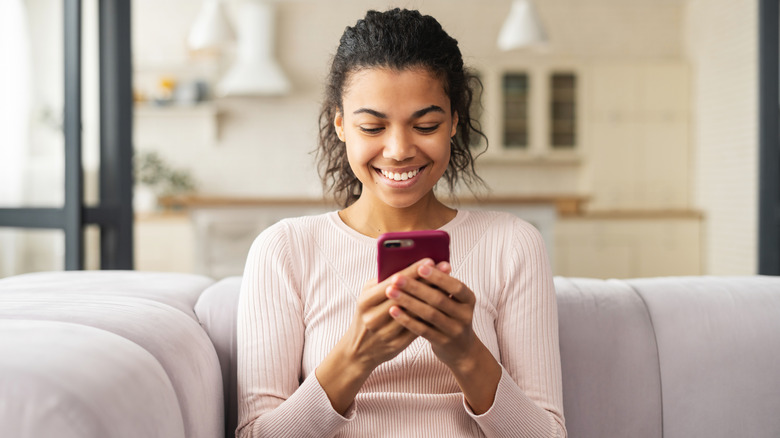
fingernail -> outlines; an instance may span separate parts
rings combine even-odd
[[[431,274],[431,270],[430,266],[426,265],[424,265],[420,267],[418,271],[421,276],[426,277]]]
[[[399,317],[401,313],[401,310],[396,306],[394,306],[389,309],[389,311],[390,315],[395,318]]]
[[[399,287],[403,287],[405,285],[406,281],[404,277],[399,275],[397,275],[394,279],[392,283],[397,286]]]
[[[392,299],[397,299],[400,295],[400,291],[394,287],[390,287],[389,286],[386,292],[388,297]]]

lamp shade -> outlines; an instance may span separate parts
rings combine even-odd
[[[547,42],[546,34],[538,15],[533,4],[530,0],[513,0],[511,7],[510,12],[501,29],[498,38],[498,47],[504,51],[531,46],[537,46]]]
[[[235,34],[226,16],[223,5],[221,0],[204,0],[202,8],[191,29],[187,39],[188,46],[193,50],[219,49],[226,44],[235,40]]]
[[[275,35],[273,4],[258,0],[246,0],[243,5],[238,26],[239,33],[236,62],[224,77],[218,86],[218,93],[223,96],[279,95],[287,93],[290,89],[290,84],[273,56]]]

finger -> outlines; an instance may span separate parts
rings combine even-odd
[[[389,285],[397,281],[399,277],[419,278],[418,269],[422,266],[434,266],[433,260],[429,258],[425,258],[418,261],[389,277],[376,285],[380,289],[375,289],[373,285],[376,281],[373,282],[369,281],[364,288],[368,286],[370,290],[364,289],[360,298],[365,305],[363,308],[372,307],[386,300],[385,291]]]
[[[432,267],[436,265],[433,260],[429,258],[423,258],[404,269],[400,271],[396,274],[387,280],[391,280],[397,275],[413,278],[419,278],[419,274],[418,271],[421,266],[427,266]]]
[[[423,301],[411,295],[394,290],[392,301],[406,313],[412,317],[435,327],[440,331],[446,334],[453,335],[457,335],[464,323],[470,322],[470,313],[467,308],[459,311],[458,307],[465,307],[461,304],[458,304],[438,291],[433,291],[445,300],[449,302],[448,307],[452,310],[449,314],[444,312],[438,308]],[[392,314],[393,306],[390,310]]]
[[[453,277],[438,270],[432,269],[428,266],[419,266],[418,273],[422,279],[446,293],[456,300],[462,303],[473,304],[476,300],[475,296],[472,291],[461,282]]]
[[[453,299],[448,294],[425,282],[404,278],[399,278],[397,282],[388,287],[386,294],[387,298],[394,301],[411,312],[416,312],[416,307],[409,307],[406,305],[409,299],[415,299],[435,308],[447,315],[459,318],[465,317],[468,309],[461,309],[465,305]]]
[[[436,268],[440,271],[447,274],[451,274],[451,266],[448,262],[444,261],[445,262],[441,262],[436,265]]]
[[[377,284],[377,279],[375,278],[373,278],[369,280],[364,284],[363,289],[366,289]]]
[[[382,330],[386,326],[393,323],[393,319],[390,317],[388,312],[390,308],[394,303],[386,299],[381,303],[372,307],[364,309],[359,309],[358,316],[361,320],[362,324],[370,331],[376,333]]]
[[[398,306],[392,306],[390,309],[390,314],[398,323],[406,328],[410,332],[418,336],[422,337],[435,344],[441,344],[447,342],[447,337],[435,328],[417,319],[411,317],[402,309]]]
[[[376,279],[372,279],[365,283],[363,290],[362,290],[358,299],[358,309],[365,310],[374,307],[387,300],[384,292],[386,286],[382,286],[382,284],[378,284]]]
[[[431,267],[435,265],[432,259],[428,258],[424,258],[414,263],[383,280],[379,285],[383,285],[385,287],[395,281],[399,276],[413,278],[419,278],[418,269],[422,266],[431,266]]]
[[[409,334],[408,330],[391,316],[388,308],[386,314],[390,322],[374,332],[375,334],[386,343],[390,343],[400,338],[405,339]],[[412,338],[416,338],[417,334],[411,334]]]

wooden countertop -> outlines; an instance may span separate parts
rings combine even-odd
[[[331,199],[315,198],[267,198],[200,195],[172,197],[160,197],[159,202],[163,207],[172,209],[181,208],[215,208],[248,207],[323,206],[331,206],[338,209],[336,202]],[[574,215],[582,212],[583,206],[589,197],[582,195],[517,195],[515,196],[489,196],[482,198],[469,197],[459,198],[454,203],[452,199],[444,198],[442,202],[460,205],[486,205],[491,204],[495,205],[540,204],[554,204],[559,215]]]

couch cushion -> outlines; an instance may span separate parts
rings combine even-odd
[[[236,346],[237,314],[241,277],[237,276],[225,278],[208,288],[201,296],[195,306],[195,312],[203,327],[214,344],[222,370],[222,374],[225,398],[225,420],[226,436],[233,436],[237,427],[237,374],[236,363],[237,353]]]
[[[558,304],[559,326],[565,419],[569,436],[581,438],[626,437],[662,437],[661,386],[657,352],[652,325],[642,300],[627,284],[616,280],[605,281],[601,280],[555,277]]]
[[[656,331],[663,388],[663,419],[666,438],[698,436],[713,437],[761,437],[780,436],[780,312],[780,277],[706,278],[659,278],[627,281],[643,298],[647,305]]]
[[[0,437],[59,437],[66,438],[141,437],[185,437],[181,412],[175,391],[165,371],[151,354],[131,341],[106,331],[77,324],[50,321],[0,320]]]
[[[193,307],[201,293],[209,286],[215,282],[211,279],[200,275],[173,273],[129,271],[60,271],[56,272],[40,272],[8,277],[0,280],[0,294],[11,292],[38,293],[81,293],[138,297],[157,301],[179,309],[194,319]]]
[[[42,273],[9,278],[0,282],[0,320],[9,319],[44,320],[75,323],[104,330],[128,339],[147,351],[156,359],[168,375],[178,399],[186,437],[211,437],[221,435],[224,427],[223,409],[224,405],[220,365],[212,343],[196,319],[192,306],[202,291],[197,289],[213,282],[203,277],[181,274],[133,272],[102,272],[75,271],[62,273]]]

